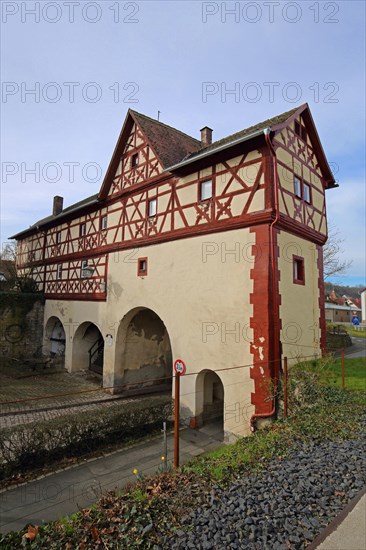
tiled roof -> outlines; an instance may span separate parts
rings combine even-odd
[[[164,168],[177,163],[187,156],[197,151],[201,148],[201,142],[198,140],[182,132],[159,121],[153,119],[135,111],[131,112],[150,142],[155,151],[163,164]]]
[[[296,108],[271,118],[235,133],[228,136],[215,142],[208,146],[199,150],[192,154],[191,154],[189,158],[194,158],[197,154],[208,153],[212,150],[217,148],[225,144],[228,144],[242,138],[266,128],[280,124],[284,122],[299,109],[297,106]]]
[[[87,205],[92,203],[97,202],[98,194],[95,194],[84,199],[67,207],[67,208],[63,209],[61,213],[55,216],[52,214],[38,221],[32,225],[27,229],[20,232],[9,238],[12,239],[17,238],[23,234],[23,233],[27,233],[33,229],[35,229],[55,220],[59,220],[62,221],[62,218],[71,212],[79,209]]]

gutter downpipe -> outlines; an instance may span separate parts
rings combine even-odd
[[[279,368],[278,364],[279,348],[276,335],[278,326],[277,312],[278,306],[276,287],[277,282],[276,275],[275,249],[274,228],[279,219],[279,215],[278,184],[278,177],[276,152],[270,139],[271,128],[267,128],[263,130],[266,142],[269,149],[272,161],[274,180],[275,215],[274,219],[270,226],[270,238],[271,260],[271,272],[272,294],[272,301],[274,308],[274,331],[275,337],[273,341],[274,353],[273,377],[274,383],[274,392],[276,393],[278,381],[278,376]],[[256,432],[256,419],[270,417],[274,415],[276,411],[276,397],[274,394],[272,402],[272,410],[268,413],[254,413],[250,419],[250,428],[251,432]]]

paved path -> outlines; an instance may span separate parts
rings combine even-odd
[[[132,447],[118,451],[104,457],[98,458],[31,482],[20,487],[0,492],[0,532],[6,533],[13,530],[20,530],[28,523],[39,525],[43,522],[55,520],[64,515],[68,515],[90,505],[98,499],[102,492],[123,486],[134,480],[133,469],[137,469],[139,473],[150,474],[156,472],[161,465],[162,443],[162,437],[157,437],[152,440],[143,442]],[[219,431],[217,425],[211,424],[199,431],[185,429],[180,431],[180,459],[182,463],[202,453],[222,446],[223,433]],[[168,436],[168,457],[172,462],[173,454],[173,434]]]
[[[364,493],[360,500],[356,496],[356,505],[353,501],[345,509],[325,530],[311,546],[311,550],[365,550],[366,546],[366,494]]]
[[[353,346],[348,348],[345,352],[346,357],[349,358],[366,357],[366,339],[362,338],[352,337]],[[354,347],[354,352],[353,350]]]

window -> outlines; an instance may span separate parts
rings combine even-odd
[[[200,186],[199,199],[202,201],[208,200],[212,198],[212,180],[208,180],[200,182]]]
[[[85,271],[88,266],[88,260],[83,260],[81,266],[81,278],[87,278],[87,274],[86,271]]]
[[[297,256],[293,255],[293,281],[295,284],[299,284],[304,285],[305,283],[304,259],[304,258]]]
[[[57,231],[56,236],[56,244],[60,244],[61,243],[61,239],[62,235],[61,231]]]
[[[297,197],[301,198],[301,180],[297,177],[295,175],[294,180],[294,192]]]
[[[131,160],[131,168],[136,168],[134,167],[138,166],[139,162],[138,153],[136,153],[132,155]]]
[[[105,215],[101,217],[100,226],[100,227],[102,231],[106,230],[107,226],[107,215]]]
[[[62,266],[63,268],[62,264],[58,264],[57,267],[57,278],[58,280],[62,279]]]
[[[148,261],[147,257],[143,257],[145,258],[139,258],[138,261],[138,270],[137,275],[139,276],[143,276],[147,275],[147,267]]]
[[[79,227],[79,235],[80,237],[84,237],[86,234],[86,225],[85,223],[81,223]]]
[[[150,199],[148,202],[148,217],[155,217],[157,213],[157,200],[155,197],[154,199]]]
[[[304,201],[310,204],[311,202],[311,188],[309,184],[305,182],[303,182],[303,197]]]
[[[296,135],[300,137],[305,141],[307,141],[307,131],[305,126],[298,121],[295,121],[294,128]]]

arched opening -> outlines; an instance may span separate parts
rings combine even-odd
[[[73,340],[73,351],[72,360],[73,370],[90,370],[101,375],[103,374],[104,342],[101,332],[96,325],[90,322],[83,322],[76,330]]]
[[[204,370],[197,375],[196,386],[196,423],[197,427],[214,423],[219,430],[223,430],[224,420],[224,386],[218,374],[210,370]]]
[[[44,355],[51,357],[53,364],[57,364],[58,366],[63,367],[65,363],[65,357],[66,337],[64,328],[62,323],[59,318],[53,316],[48,319],[45,327],[44,336],[44,340],[43,351]]]
[[[116,351],[116,374],[115,383],[121,386],[119,391],[123,393],[134,394],[171,391],[172,383],[172,354],[170,340],[166,327],[158,315],[150,309],[139,307],[130,311],[122,320],[117,334]]]

